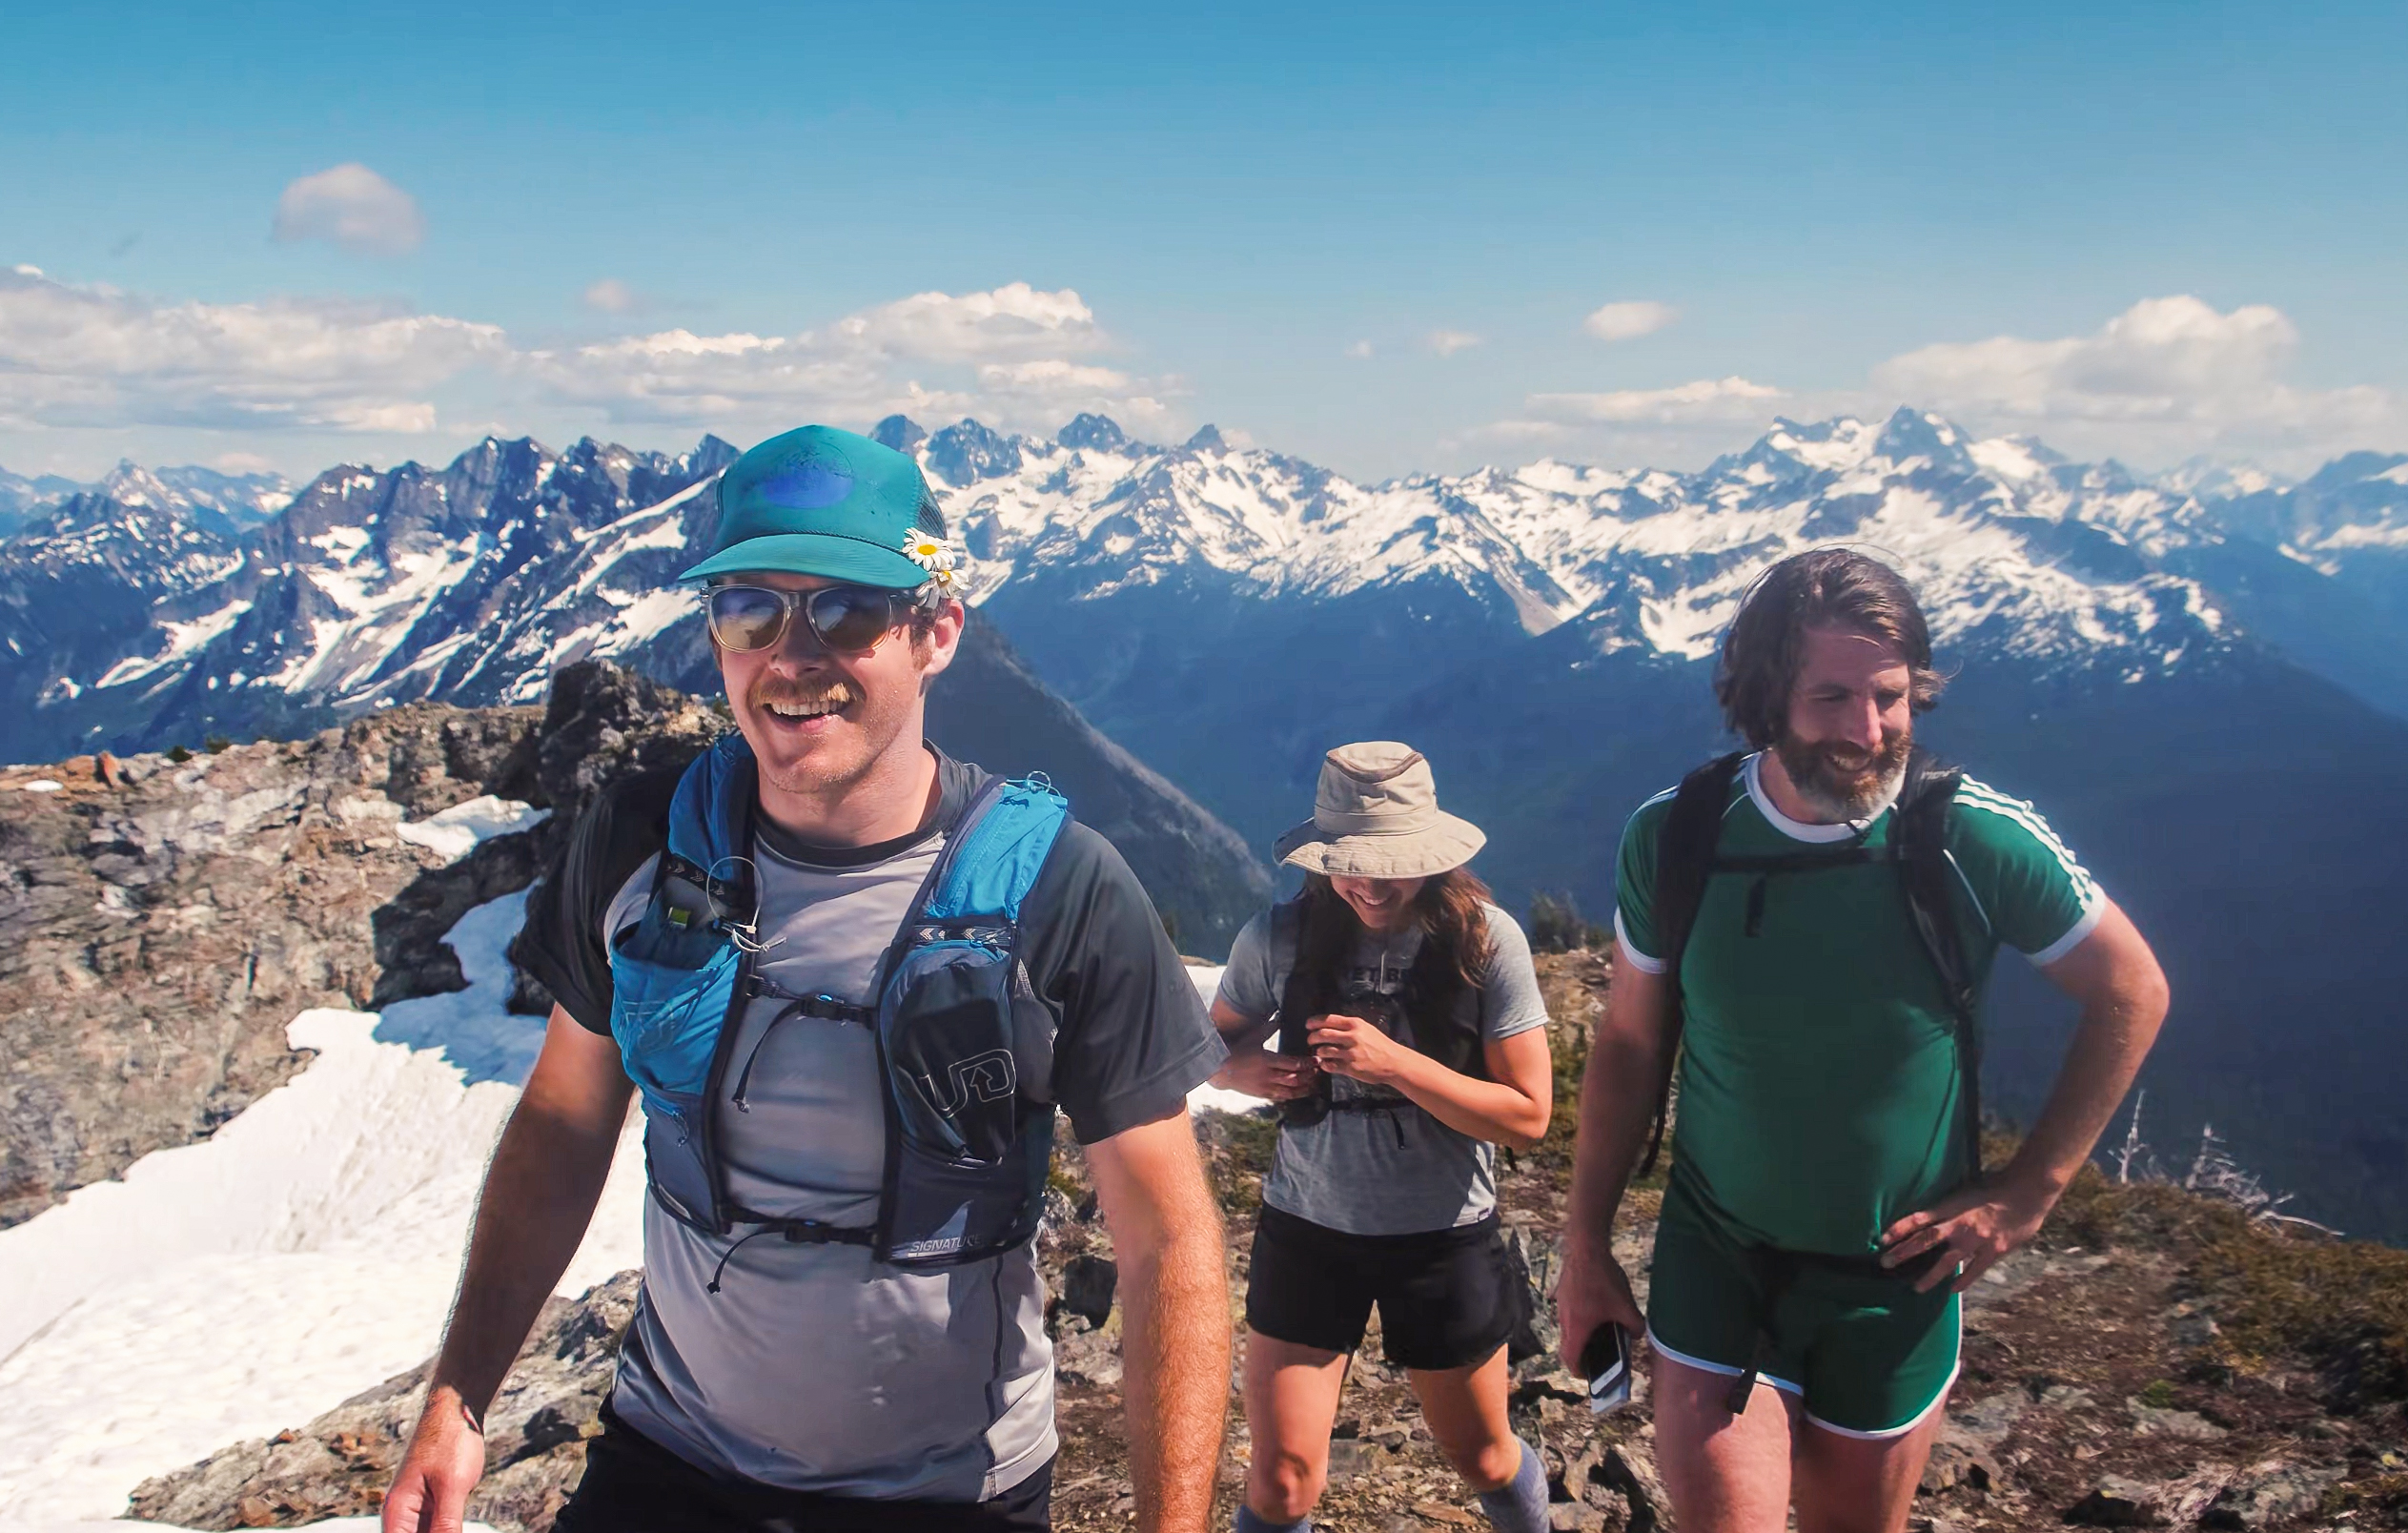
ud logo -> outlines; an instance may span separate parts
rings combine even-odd
[[[917,1082],[932,1107],[943,1116],[951,1117],[972,1102],[991,1102],[1010,1098],[1016,1088],[1016,1067],[1010,1050],[998,1049],[952,1064],[943,1088],[928,1074],[917,1077]]]

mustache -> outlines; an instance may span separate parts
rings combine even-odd
[[[840,707],[860,700],[863,694],[856,685],[844,678],[831,678],[815,682],[765,675],[754,682],[747,694],[749,704],[757,709],[782,705],[792,706],[823,705]]]

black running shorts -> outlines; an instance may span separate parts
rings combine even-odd
[[[1504,1344],[1523,1314],[1523,1284],[1513,1271],[1494,1216],[1453,1229],[1397,1236],[1361,1236],[1338,1232],[1265,1205],[1260,1212],[1252,1250],[1246,1318],[1251,1329],[1267,1338],[1336,1353],[1350,1353],[1359,1347],[1374,1304],[1378,1307],[1385,1355],[1394,1365],[1423,1371],[1450,1370],[1484,1362]]]
[[[1051,1465],[1051,1461],[992,1500],[984,1502],[883,1502],[818,1495],[709,1475],[628,1426],[605,1403],[602,1413],[602,1432],[589,1442],[584,1475],[554,1524],[555,1533],[1049,1533]]]

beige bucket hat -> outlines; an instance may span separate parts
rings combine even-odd
[[[1328,752],[1319,772],[1313,818],[1288,831],[1274,848],[1277,861],[1326,875],[1373,878],[1411,878],[1431,876],[1466,864],[1484,845],[1485,835],[1475,825],[1439,808],[1432,770],[1422,754],[1397,742],[1366,742],[1343,746]]]

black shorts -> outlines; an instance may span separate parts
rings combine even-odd
[[[1265,1205],[1254,1235],[1246,1319],[1252,1330],[1267,1338],[1340,1354],[1358,1348],[1374,1303],[1379,1308],[1385,1355],[1392,1364],[1420,1371],[1451,1370],[1486,1361],[1508,1339],[1524,1314],[1524,1286],[1511,1265],[1494,1216],[1453,1229],[1396,1236],[1363,1236],[1336,1231]]]
[[[602,1432],[588,1443],[585,1473],[554,1524],[555,1533],[1049,1533],[1051,1461],[1000,1495],[984,1502],[878,1501],[821,1495],[711,1476],[630,1427],[604,1404],[602,1413]]]

